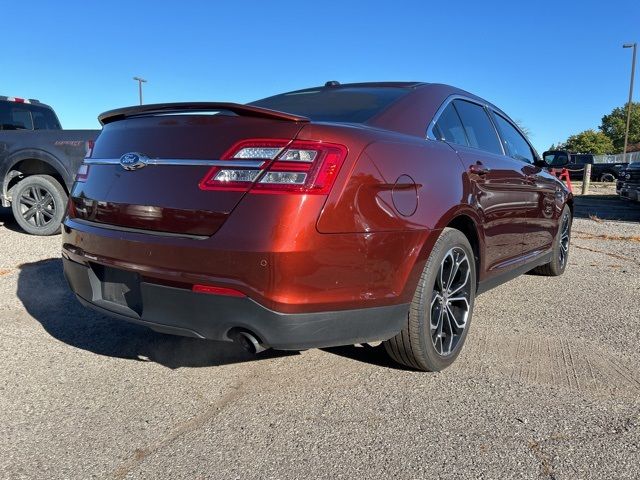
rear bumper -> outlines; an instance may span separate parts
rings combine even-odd
[[[411,302],[422,268],[439,232],[434,230],[390,231],[370,233],[320,234],[316,229],[315,220],[322,205],[323,198],[305,198],[303,210],[294,216],[282,213],[287,195],[254,195],[267,198],[250,198],[242,202],[214,236],[202,239],[124,230],[68,218],[63,223],[63,253],[69,259],[85,265],[91,262],[124,270],[135,271],[157,284],[172,285],[176,282],[232,288],[245,294],[259,304],[273,311],[292,314],[378,307]]]
[[[63,258],[65,276],[81,303],[102,313],[124,320],[140,324],[164,333],[225,341],[230,341],[229,332],[233,329],[249,330],[267,346],[278,349],[299,349],[325,347],[377,341],[390,338],[400,331],[405,324],[409,308],[409,304],[404,304],[358,309],[309,313],[282,313],[271,310],[247,297],[232,297],[195,293],[190,290],[141,281],[124,295],[126,302],[116,303],[103,297],[103,284],[92,267]]]

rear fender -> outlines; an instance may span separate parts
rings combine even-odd
[[[2,184],[1,196],[3,205],[8,207],[11,196],[11,189],[15,183],[15,179],[26,174],[51,173],[50,171],[36,172],[23,172],[15,168],[19,163],[26,160],[34,160],[39,161],[47,165],[57,173],[64,183],[63,187],[69,188],[73,181],[73,175],[67,170],[62,162],[56,157],[45,151],[37,149],[23,149],[13,153],[5,159],[6,169],[1,172]]]

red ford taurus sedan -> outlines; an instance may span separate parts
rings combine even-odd
[[[63,230],[63,255],[66,278],[82,303],[101,312],[167,333],[216,340],[239,341],[250,349],[301,349],[380,341],[394,360],[415,369],[438,371],[454,362],[469,331],[475,296],[532,269],[544,275],[560,275],[566,269],[572,216],[572,195],[551,173],[516,124],[501,110],[479,97],[447,85],[419,83],[380,83],[342,84],[330,82],[321,87],[289,92],[244,105],[229,103],[189,103],[148,105],[108,111],[99,117],[104,128],[76,177]]]

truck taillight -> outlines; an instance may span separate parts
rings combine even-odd
[[[12,102],[19,103],[23,103],[30,104],[32,100],[23,98],[15,97],[7,97],[7,100]]]
[[[223,160],[263,160],[260,166],[251,167],[237,166],[213,167],[200,182],[200,188],[206,190],[249,190],[253,193],[283,193],[328,194],[347,154],[347,149],[342,145],[327,143],[319,141],[296,141],[255,139],[243,141],[235,145],[223,156]]]
[[[93,151],[95,143],[95,141],[93,140],[89,140],[84,143],[86,143],[86,147],[85,158],[91,158]]]
[[[76,175],[75,180],[78,182],[83,182],[87,180],[89,174],[90,166],[90,165],[89,165],[85,163],[81,164]]]

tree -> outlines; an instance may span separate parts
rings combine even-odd
[[[566,142],[560,142],[557,144],[553,144],[546,150],[550,151],[559,150],[563,150],[567,149],[565,147]]]
[[[588,153],[599,155],[603,154],[612,153],[614,150],[614,146],[610,138],[602,132],[596,131],[590,129],[571,136],[567,140],[564,144],[561,144],[562,148],[573,152]]]
[[[623,151],[627,116],[627,104],[621,107],[614,108],[610,114],[606,115],[602,118],[602,122],[599,128],[605,135],[611,139],[615,152],[618,153]],[[632,144],[640,142],[640,102],[632,102],[631,115],[628,143]]]
[[[527,138],[531,138],[532,136],[532,131],[526,126],[525,126],[521,120],[514,120],[516,124],[525,135]]]

